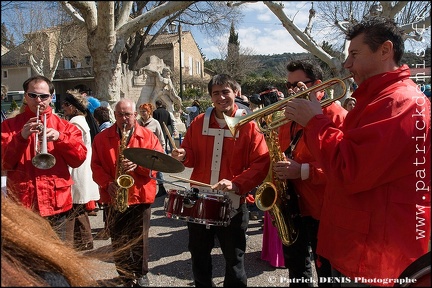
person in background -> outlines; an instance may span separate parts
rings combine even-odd
[[[317,253],[330,261],[332,268],[332,277],[357,279],[356,285],[371,285],[369,279],[397,279],[403,270],[417,259],[428,252],[430,237],[430,185],[431,177],[430,148],[431,144],[430,125],[430,102],[411,79],[409,66],[400,63],[404,52],[403,30],[391,19],[376,17],[362,21],[347,30],[347,39],[351,41],[348,50],[349,54],[343,66],[352,74],[358,87],[352,95],[357,101],[356,107],[348,113],[341,128],[323,114],[320,103],[312,96],[310,101],[303,99],[294,99],[285,106],[285,115],[303,127],[307,146],[326,176],[327,180],[319,227]],[[375,281],[372,286],[394,286],[393,282]]]
[[[107,128],[111,126],[112,124],[110,116],[110,112],[108,108],[103,106],[97,107],[94,111],[93,115],[99,126],[99,130],[102,131]]]
[[[224,285],[226,287],[247,287],[247,276],[245,270],[246,231],[248,226],[249,216],[244,197],[265,178],[270,164],[268,149],[263,136],[259,131],[254,121],[248,122],[240,129],[235,141],[228,128],[224,119],[224,114],[235,117],[238,107],[234,101],[237,92],[237,83],[231,76],[224,74],[213,76],[208,85],[208,89],[213,105],[204,113],[197,116],[190,126],[180,148],[173,150],[172,156],[183,163],[187,167],[193,168],[190,179],[204,183],[211,183],[211,188],[225,192],[229,192],[230,198],[238,199],[239,206],[235,205],[230,224],[226,226],[213,226],[207,227],[203,224],[188,222],[189,242],[188,246],[192,259],[192,269],[196,287],[208,287],[215,286],[212,280],[212,260],[211,253],[217,236],[226,263]],[[215,153],[216,150],[223,153]]]
[[[326,176],[321,167],[309,150],[303,137],[304,129],[295,122],[289,122],[279,128],[279,144],[287,159],[274,164],[275,176],[288,183],[287,187],[300,196],[296,199],[300,214],[296,221],[298,229],[297,240],[291,245],[283,247],[286,266],[289,270],[289,278],[295,280],[313,277],[312,264],[315,264],[318,278],[323,277],[331,277],[331,266],[328,260],[316,253],[317,237],[320,220],[321,211],[325,195],[326,181]],[[296,60],[288,63],[287,68],[288,73],[286,87],[290,95],[296,94],[315,85],[322,83],[323,77],[323,72],[319,65],[307,60]],[[322,109],[322,113],[338,128],[342,125],[347,113],[340,105],[334,102]],[[319,100],[327,99],[325,91],[321,90],[310,94],[309,97],[314,97]],[[313,286],[314,283],[306,283],[302,281],[295,286]],[[319,282],[317,286],[331,286],[331,283]]]
[[[158,121],[152,117],[153,113],[153,105],[150,103],[144,103],[139,106],[139,112],[140,118],[137,120],[140,125],[149,129],[156,135],[159,140],[164,151],[165,151],[166,146],[164,134],[160,125]],[[156,195],[156,197],[166,196],[167,192],[164,186],[163,181],[164,180],[162,172],[158,171],[157,173],[158,185],[158,192]]]
[[[163,127],[163,124],[165,124],[169,130],[171,127],[171,131],[175,131],[175,123],[173,122],[173,118],[166,108],[165,108],[163,103],[161,100],[157,100],[156,103],[156,108],[153,112],[153,118],[159,121],[161,127]],[[168,151],[168,144],[169,142],[168,135],[166,135],[165,130],[163,130],[165,137],[165,151],[167,154],[172,151]],[[173,148],[172,146],[171,149]]]
[[[72,186],[72,195],[73,203],[72,214],[68,222],[67,235],[68,240],[75,249],[82,250],[89,250],[93,249],[93,239],[89,217],[86,205],[91,201],[97,201],[100,197],[97,184],[93,181],[90,164],[92,153],[92,142],[90,130],[90,126],[97,125],[93,123],[87,124],[95,120],[88,109],[88,101],[86,96],[82,94],[77,90],[67,90],[61,106],[65,117],[69,122],[77,126],[81,131],[83,140],[87,149],[87,157],[83,164],[75,168],[70,168],[70,172],[74,183]]]
[[[98,99],[88,94],[92,92],[91,91],[87,86],[83,84],[79,84],[74,87],[75,90],[78,90],[81,95],[87,98],[88,104],[89,115],[86,116],[87,120],[89,117],[93,115],[95,109],[101,105],[99,100]],[[96,206],[96,201],[91,200],[93,201],[89,201],[86,205],[86,210],[88,211],[88,215],[91,216],[97,216],[97,212],[98,208]],[[95,125],[96,121],[90,120],[88,123],[90,128],[91,134],[91,141],[93,141],[95,135],[100,132],[100,131],[99,127]]]
[[[100,106],[105,107],[109,110],[110,122],[113,123],[115,122],[115,118],[113,109],[112,109],[110,104],[108,103],[110,102],[104,101],[100,101]]]
[[[237,93],[235,98],[235,102],[240,109],[244,109],[245,110],[247,114],[251,113],[252,111],[249,106],[250,106],[249,99],[244,95],[242,95],[242,92],[240,83],[236,82],[237,88]]]
[[[113,124],[111,121],[110,113],[110,109],[107,107],[101,105],[101,106],[95,109],[93,115],[99,126],[100,131],[102,131],[109,127]],[[110,208],[107,204],[103,205],[102,203],[98,202],[99,209],[100,208],[103,212],[103,216],[104,228],[97,233],[94,238],[96,240],[106,240],[110,238],[108,221],[109,222],[108,216],[111,215],[109,211]]]
[[[195,99],[192,103],[191,106],[186,107],[185,109],[187,118],[186,121],[186,127],[189,127],[191,122],[193,121],[193,119],[201,113],[201,106],[199,100]]]
[[[143,148],[164,153],[160,142],[152,131],[141,126],[137,122],[136,103],[129,99],[123,98],[115,104],[115,114],[116,120],[115,124],[96,135],[92,147],[93,151],[91,165],[94,181],[99,185],[100,197],[100,203],[110,205],[109,227],[112,248],[115,252],[114,259],[116,269],[125,285],[138,287],[143,286],[149,286],[149,281],[147,275],[149,271],[148,263],[149,255],[149,234],[151,211],[151,204],[155,201],[156,191],[156,172],[138,165],[127,159],[123,153],[126,148]],[[117,183],[118,176],[127,174],[135,180],[131,188],[120,188]],[[124,198],[117,194],[126,189],[127,201],[122,202]]]
[[[178,138],[179,136],[176,117],[175,117],[173,112],[169,111],[168,111],[170,115],[172,125],[168,126],[168,129],[173,139]],[[166,143],[166,150],[169,144],[170,150],[170,152],[174,149],[173,144],[172,146],[171,141],[168,140]]]
[[[356,99],[352,97],[347,97],[344,101],[342,107],[349,112],[350,111],[355,107],[356,103]]]
[[[1,197],[1,235],[2,239],[1,252],[1,287],[95,287],[99,285],[94,276],[96,271],[93,260],[80,254],[63,242],[52,228],[49,221],[45,218],[21,205],[18,199],[14,198],[15,192],[7,197]]]
[[[62,240],[66,240],[66,232],[65,225],[73,204],[71,189],[73,182],[68,167],[77,168],[86,160],[87,150],[82,138],[82,133],[76,126],[54,114],[50,105],[54,91],[54,86],[49,79],[39,74],[26,80],[23,84],[24,96],[27,104],[24,112],[5,120],[1,124],[1,147],[2,171],[7,170],[7,183],[8,193],[16,194],[16,198],[26,207],[47,218]],[[32,160],[40,151],[41,143],[35,144],[36,133],[40,142],[46,141],[47,153],[51,154],[55,160],[54,167],[46,169],[41,169],[34,166]],[[46,137],[43,139],[43,119],[46,114]]]
[[[88,98],[88,108],[91,114],[93,114],[95,109],[99,107],[101,105],[100,101],[96,98],[88,94],[92,91],[84,84],[79,84],[74,87],[74,89],[79,90],[80,93]]]

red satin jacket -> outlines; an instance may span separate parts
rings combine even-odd
[[[239,136],[235,141],[233,137],[224,137],[223,148],[220,169],[219,180],[226,179],[231,180],[239,189],[241,195],[245,195],[264,180],[268,172],[270,165],[270,160],[267,146],[263,134],[259,132],[256,122],[252,121],[242,126],[239,130]],[[202,134],[205,112],[196,117],[191,125],[188,129],[181,146],[186,152],[186,159],[183,164],[187,167],[194,167],[189,179],[214,185],[216,183],[210,183],[214,136],[207,136]],[[215,118],[214,111],[212,111],[209,124],[209,128],[220,128]]]
[[[300,178],[291,180],[299,196],[299,207],[302,216],[310,216],[318,220],[320,219],[321,212],[324,196],[326,180],[326,177],[321,167],[309,150],[305,142],[304,137],[301,137],[298,142],[293,152],[293,160],[299,163],[309,163],[309,178],[304,180]],[[327,116],[337,127],[341,126],[346,116],[347,112],[340,104],[333,103],[324,109],[323,107],[323,114]],[[291,140],[302,127],[299,125],[295,125],[294,135],[291,135],[291,126],[293,122],[288,122],[288,123],[280,127],[278,134],[280,143],[281,150],[284,151],[289,147]]]
[[[120,141],[120,136],[117,130],[117,125],[115,124],[110,127],[97,134],[94,139],[92,146],[92,156],[91,167],[93,174],[93,179],[99,186],[100,197],[99,202],[103,204],[111,204],[112,200],[106,189],[110,182],[116,182],[116,166],[119,153]],[[150,204],[154,202],[156,193],[156,180],[149,178],[150,169],[138,165],[134,171],[128,173],[134,180],[134,185],[128,191],[128,204]],[[141,126],[136,121],[133,133],[127,146],[129,148],[144,148],[164,153],[161,145],[158,139],[152,131]],[[152,177],[156,177],[157,171],[152,170]]]
[[[310,120],[305,129],[306,142],[310,150],[322,167],[328,179],[319,228],[317,253],[329,259],[333,268],[350,277],[364,277],[368,279],[396,279],[408,265],[427,252],[430,238],[430,120],[430,102],[410,78],[410,69],[404,64],[399,69],[371,77],[362,83],[352,96],[358,100],[355,108],[348,113],[341,129],[336,128],[329,118],[319,114]],[[393,286],[394,283],[381,283],[369,283],[374,286]]]
[[[32,163],[32,159],[35,155],[35,137],[33,136],[28,139],[24,139],[21,135],[22,128],[29,119],[36,116],[27,106],[24,112],[2,122],[1,127],[1,136],[2,170],[7,170],[7,179],[8,193],[12,193],[16,194],[23,205],[36,211],[42,216],[50,216],[71,210],[72,206],[71,186],[73,182],[67,166],[75,168],[80,166],[86,158],[87,150],[82,140],[82,133],[76,126],[61,118],[53,114],[51,106],[44,112],[47,116],[47,127],[55,129],[60,132],[60,138],[56,141],[51,141],[47,142],[47,152],[53,155],[56,159],[56,163],[52,168],[44,170],[35,168]]]

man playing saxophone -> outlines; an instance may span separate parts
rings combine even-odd
[[[124,149],[133,147],[150,149],[163,153],[162,146],[154,133],[138,124],[136,118],[137,114],[134,101],[127,99],[121,99],[115,106],[114,116],[116,120],[115,124],[96,135],[92,147],[93,151],[91,165],[94,180],[99,186],[101,204],[112,206],[109,217],[109,227],[116,268],[125,285],[130,287],[149,286],[149,281],[147,277],[148,269],[148,236],[150,224],[151,206],[155,199],[156,193],[156,171],[151,171],[153,179],[149,177],[150,170],[135,164],[123,155]]]
[[[327,259],[316,255],[317,235],[326,182],[324,173],[308,149],[302,136],[303,130],[301,126],[294,122],[289,122],[279,128],[279,138],[281,150],[285,152],[287,159],[273,164],[274,175],[280,179],[290,181],[295,191],[299,195],[298,202],[301,215],[298,225],[298,239],[290,246],[283,245],[285,264],[289,271],[289,278],[293,281],[298,278],[301,281],[293,282],[297,286],[311,286],[313,285],[300,279],[312,279],[312,262],[309,247],[311,247],[318,277],[331,277],[331,267]],[[309,62],[297,60],[288,63],[287,68],[288,72],[287,83],[288,94],[295,94],[322,82],[323,73],[320,67]],[[336,126],[340,126],[345,118],[347,112],[339,105],[334,102],[321,110]],[[324,91],[311,92],[310,97],[315,95],[318,100],[322,100],[326,96]],[[325,283],[317,283],[321,286],[325,286]]]

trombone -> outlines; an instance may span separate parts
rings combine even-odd
[[[245,124],[253,120],[265,120],[265,117],[272,115],[275,112],[282,110],[288,102],[295,98],[307,98],[311,91],[325,89],[337,84],[340,84],[343,90],[339,96],[329,99],[321,100],[321,107],[325,107],[331,104],[331,103],[344,97],[346,93],[347,89],[346,85],[344,81],[352,77],[352,74],[341,79],[337,78],[333,78],[311,87],[299,93],[291,95],[286,98],[244,116],[236,117],[231,117],[224,114],[225,120],[230,131],[234,137],[239,129]],[[284,116],[277,118],[270,123],[265,128],[258,124],[260,129],[264,134],[270,130],[275,129],[291,121],[291,120]],[[262,121],[258,121],[259,124]]]
[[[56,162],[56,158],[51,154],[47,152],[47,143],[46,128],[47,130],[46,124],[47,120],[46,119],[46,114],[44,114],[42,144],[41,142],[40,152],[38,147],[39,143],[39,133],[36,133],[35,138],[35,150],[36,154],[32,159],[32,163],[36,168],[43,169],[48,169],[52,168],[55,164]],[[40,105],[37,108],[37,123],[39,124]]]

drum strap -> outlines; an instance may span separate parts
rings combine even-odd
[[[213,109],[213,107],[209,107],[205,113],[203,126],[202,135],[211,136],[215,136],[214,141],[211,164],[211,178],[210,183],[214,184],[219,181],[219,177],[223,145],[223,141],[225,137],[232,137],[231,133],[229,129],[225,129],[209,128],[210,117]],[[245,109],[237,109],[235,116],[241,116],[245,111]],[[238,138],[238,131],[235,137]]]
[[[210,183],[214,184],[219,181],[220,168],[221,162],[223,143],[225,137],[233,137],[229,129],[225,129],[209,128],[210,118],[213,108],[214,107],[209,107],[205,113],[203,126],[202,135],[209,136],[215,136],[214,141],[211,164],[211,178]],[[240,197],[232,193],[229,193],[232,201],[233,207],[239,208],[240,203]],[[236,117],[243,115],[247,111],[244,109],[238,109],[235,114]],[[237,210],[233,210],[231,217],[233,217]],[[235,138],[238,138],[239,134],[237,131]]]

